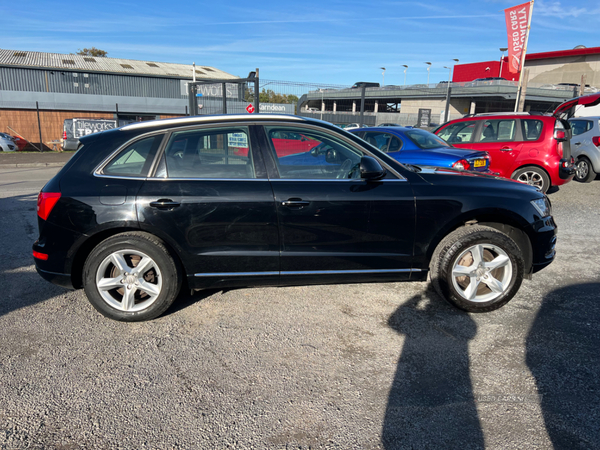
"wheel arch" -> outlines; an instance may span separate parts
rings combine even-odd
[[[524,230],[526,224],[521,221],[517,218],[507,214],[502,214],[482,212],[474,215],[462,217],[454,223],[439,231],[435,237],[431,242],[427,251],[426,258],[427,266],[430,266],[432,257],[435,250],[443,239],[449,234],[462,227],[474,225],[488,226],[504,233],[514,240],[520,249],[523,255],[524,265],[525,271],[524,276],[529,277],[532,272],[533,262],[533,250],[529,236]]]
[[[514,169],[511,174],[511,179],[513,179],[512,177],[514,176],[516,172],[522,169],[529,167],[533,167],[537,168],[541,170],[547,175],[550,180],[551,187],[553,184],[553,179],[550,173],[547,168],[537,163],[523,163]]]
[[[83,287],[83,272],[85,262],[88,256],[95,247],[103,241],[113,236],[127,232],[140,232],[152,235],[161,240],[169,252],[172,258],[178,263],[182,270],[184,283],[187,282],[186,269],[181,259],[170,244],[163,238],[147,231],[131,227],[121,227],[103,230],[89,237],[83,243],[78,249],[73,259],[70,271],[72,283],[74,288],[79,289]]]

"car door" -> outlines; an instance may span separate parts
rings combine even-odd
[[[467,148],[479,151],[486,151],[491,155],[490,171],[499,173],[501,176],[509,178],[514,170],[518,167],[518,161],[523,144],[520,132],[518,128],[518,120],[513,118],[492,119],[482,120],[481,126],[475,135],[471,143],[463,147],[462,145],[455,145],[458,147]]]
[[[593,130],[593,124],[592,120],[580,119],[568,119],[571,126],[572,135],[571,142],[571,146],[572,156],[576,158],[582,153],[588,153],[595,150],[595,145],[593,144],[592,137],[594,137]]]
[[[167,140],[154,173],[142,186],[137,197],[138,216],[141,227],[167,241],[180,257],[186,269],[189,286],[194,287],[216,286],[225,279],[228,285],[277,284],[279,268],[279,250],[277,216],[271,188],[260,153],[255,152],[249,125],[231,125],[224,126],[199,126],[172,131]]]
[[[398,279],[408,277],[411,270],[414,233],[414,199],[410,185],[407,181],[391,173],[382,181],[368,182],[360,178],[359,165],[366,151],[346,137],[320,127],[272,123],[264,125],[263,146],[267,167],[273,188],[279,221],[281,253],[280,266],[282,282],[316,283],[352,279],[375,279],[392,275]],[[310,151],[295,155],[280,154],[273,140],[281,132],[296,132],[320,143]]]

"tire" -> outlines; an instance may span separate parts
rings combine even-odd
[[[524,271],[524,261],[518,246],[509,236],[493,228],[476,225],[459,228],[443,239],[434,251],[430,265],[430,275],[433,286],[437,293],[459,309],[471,312],[488,312],[498,309],[510,301],[521,287]],[[456,275],[462,272],[466,275]],[[478,259],[483,265],[477,263]]]
[[[182,271],[162,241],[154,236],[143,232],[127,232],[110,237],[98,244],[89,254],[84,264],[83,281],[84,288],[89,301],[100,313],[114,320],[131,322],[154,319],[166,311],[178,295],[182,284]],[[143,272],[139,272],[138,266],[144,262]]]
[[[596,174],[590,161],[587,157],[581,157],[575,165],[575,174],[574,179],[579,182],[584,183],[589,183],[596,178]]]
[[[550,178],[546,172],[542,169],[538,167],[534,166],[526,166],[519,169],[512,174],[511,178],[520,182],[534,186],[539,188],[543,194],[547,192],[551,185]]]

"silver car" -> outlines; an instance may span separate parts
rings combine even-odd
[[[0,133],[0,148],[2,151],[9,152],[17,151],[18,147],[14,141],[13,137],[5,133]]]
[[[590,182],[596,178],[596,175],[600,173],[600,117],[596,116],[594,117],[583,117],[568,119],[572,129],[572,137],[570,143],[572,154],[576,162],[575,168],[576,168],[575,180],[586,183]]]

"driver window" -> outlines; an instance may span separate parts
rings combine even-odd
[[[343,179],[360,178],[359,164],[363,153],[335,136],[306,128],[265,126],[265,131],[280,174],[280,178],[285,179]],[[295,139],[289,139],[292,135]]]

